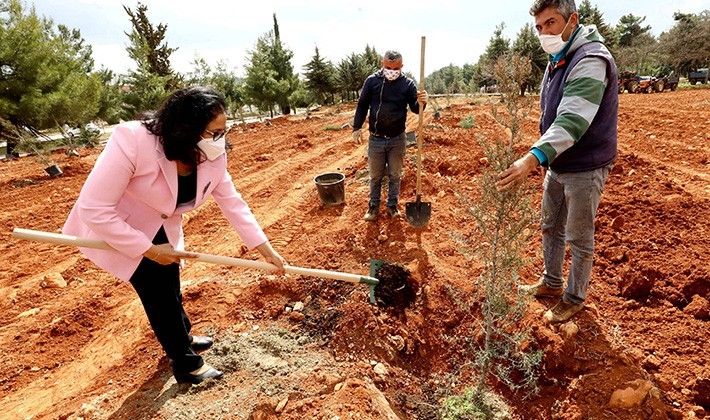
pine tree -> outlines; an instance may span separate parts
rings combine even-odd
[[[305,87],[312,92],[320,104],[334,104],[334,95],[336,91],[335,78],[335,66],[328,60],[323,59],[320,54],[318,47],[315,47],[315,53],[310,62],[304,66]]]
[[[710,11],[705,11],[698,14],[692,14],[674,13],[675,24],[669,31],[661,34],[659,43],[669,64],[682,73],[710,66]]]
[[[370,71],[367,72],[368,74],[373,72],[380,68],[382,63],[382,54],[377,53],[374,47],[371,47],[367,44],[363,56],[364,62],[370,67]]]
[[[134,60],[137,66],[136,71],[131,71],[125,81],[129,90],[124,96],[124,104],[123,118],[132,119],[140,112],[157,108],[168,93],[182,86],[180,78],[176,76],[171,68],[169,56],[178,48],[170,48],[164,41],[168,25],[160,24],[154,27],[147,15],[148,8],[139,2],[135,12],[128,7],[123,6],[131,21],[133,28],[132,33],[126,33],[131,43],[125,48],[130,58]]]
[[[291,63],[293,53],[282,45],[276,15],[273,15],[274,25],[273,30],[266,33],[257,40],[254,50],[250,51],[247,59],[249,63],[246,67],[246,76],[244,86],[244,92],[247,102],[256,106],[262,111],[268,110],[273,117],[276,104],[284,115],[289,114],[291,109],[289,102],[289,97],[298,88],[298,76],[293,73],[293,67]]]
[[[532,23],[527,23],[519,32],[512,46],[512,52],[518,56],[527,58],[530,62],[531,69],[528,76],[520,87],[522,97],[527,89],[538,86],[544,74],[548,61],[548,55],[543,51]]]
[[[580,17],[580,23],[584,25],[595,25],[601,35],[604,39],[604,42],[607,47],[613,54],[615,49],[619,42],[618,35],[615,29],[606,23],[603,18],[603,14],[596,5],[592,6],[589,0],[583,0],[578,8],[578,10]]]
[[[628,14],[621,17],[617,29],[619,33],[619,38],[618,45],[624,47],[637,45],[642,42],[647,38],[651,36],[651,25],[641,26],[647,17],[638,17],[632,14]]]
[[[274,42],[270,49],[271,63],[275,71],[278,82],[278,92],[276,102],[284,115],[290,114],[289,96],[298,88],[298,75],[294,73],[291,61],[293,57],[293,52],[282,45],[276,14],[273,14],[274,30]]]
[[[368,64],[365,58],[362,54],[351,53],[337,65],[337,74],[336,78],[338,87],[341,91],[346,100],[350,99],[353,92],[355,97],[359,97],[359,92],[362,87],[365,80],[372,72],[372,65]]]
[[[176,48],[170,48],[164,41],[167,30],[167,25],[161,23],[154,27],[148,18],[147,14],[148,8],[139,2],[135,12],[126,6],[122,6],[130,18],[133,28],[132,33],[126,33],[131,43],[126,49],[130,58],[134,60],[138,66],[139,70],[161,77],[165,77],[168,82],[165,89],[170,89],[175,87],[174,73],[170,64],[170,55],[178,49]]]
[[[92,52],[90,46],[85,45],[80,32],[60,25],[56,29],[51,19],[38,16],[33,8],[26,12],[19,0],[0,1],[0,119],[4,119],[16,126],[30,127],[35,130],[53,127],[58,123],[80,124],[94,118],[98,109],[98,97],[101,90],[100,78],[89,73],[93,66]],[[6,137],[11,134],[4,129],[0,136]]]

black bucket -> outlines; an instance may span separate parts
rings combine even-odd
[[[63,173],[61,169],[58,165],[54,164],[49,166],[48,166],[44,169],[52,178],[57,177],[62,175]]]
[[[345,176],[340,173],[325,173],[319,175],[314,178],[314,183],[316,184],[320,200],[325,205],[333,205],[342,204],[344,201],[344,184]]]

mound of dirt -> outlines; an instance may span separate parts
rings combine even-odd
[[[395,311],[402,312],[413,303],[416,297],[416,291],[413,285],[413,281],[408,270],[400,265],[388,263],[384,262],[375,272],[375,277],[380,281],[375,289],[376,293],[376,299],[384,305],[393,307]]]

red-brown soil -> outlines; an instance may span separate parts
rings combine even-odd
[[[2,192],[0,290],[0,417],[7,419],[396,419],[434,419],[442,399],[474,384],[477,377],[468,367],[474,356],[469,342],[481,331],[474,288],[482,265],[475,252],[481,241],[467,204],[479,195],[477,179],[485,168],[477,138],[506,135],[490,114],[495,98],[461,98],[442,108],[440,119],[425,113],[423,200],[432,203],[432,219],[422,230],[382,214],[374,224],[363,221],[368,191],[364,147],[352,144],[349,129],[336,130],[353,119],[353,104],[323,108],[307,116],[295,115],[235,127],[230,134],[229,171],[275,247],[292,265],[368,275],[371,260],[383,260],[407,267],[415,296],[410,305],[369,305],[366,285],[291,275],[280,277],[261,271],[195,262],[187,263],[182,275],[185,304],[197,334],[213,335],[217,345],[204,354],[207,362],[225,371],[224,379],[190,387],[177,385],[133,290],[87,261],[75,248],[11,238],[14,227],[58,232],[101,149],[84,149],[79,158],[53,154],[65,175],[51,180],[32,156],[0,163],[0,188]],[[579,333],[571,335],[543,323],[540,315],[555,302],[548,299],[530,302],[522,325],[535,339],[530,345],[545,351],[539,379],[540,393],[527,399],[494,383],[488,384],[507,401],[516,419],[701,419],[710,408],[710,305],[710,89],[692,89],[661,94],[620,95],[619,158],[607,184],[598,215],[596,260],[586,309],[573,319]],[[245,250],[212,201],[184,220],[188,250],[258,260],[258,253]],[[344,205],[322,206],[313,179],[317,174],[334,171],[346,174]],[[406,158],[400,210],[415,197],[415,149]],[[522,282],[534,282],[541,269],[539,233],[528,244],[532,263],[523,270]],[[610,403],[614,390],[639,389],[640,399],[626,407]],[[536,139],[536,108],[522,125],[527,145]],[[458,124],[472,114],[477,125],[467,130]],[[415,130],[418,118],[411,114],[408,129]],[[541,174],[534,174],[529,181],[539,187]],[[54,284],[58,274],[67,282]],[[301,301],[303,310],[292,310]]]

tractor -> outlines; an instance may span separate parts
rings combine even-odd
[[[622,94],[625,90],[631,93],[636,93],[640,90],[638,88],[638,84],[637,76],[635,72],[628,71],[624,71],[618,74],[618,93]]]
[[[637,76],[638,84],[638,91],[636,92],[652,93],[656,90],[656,86],[657,80],[654,76]]]
[[[674,74],[674,72],[672,72],[665,76],[660,77],[656,80],[655,87],[656,92],[662,92],[667,89],[670,89],[671,91],[675,91],[678,85],[679,81],[679,77]]]
[[[667,89],[675,91],[678,85],[679,78],[672,73],[663,77],[647,76],[637,76],[638,84],[638,92],[650,93],[657,92],[662,92]]]

